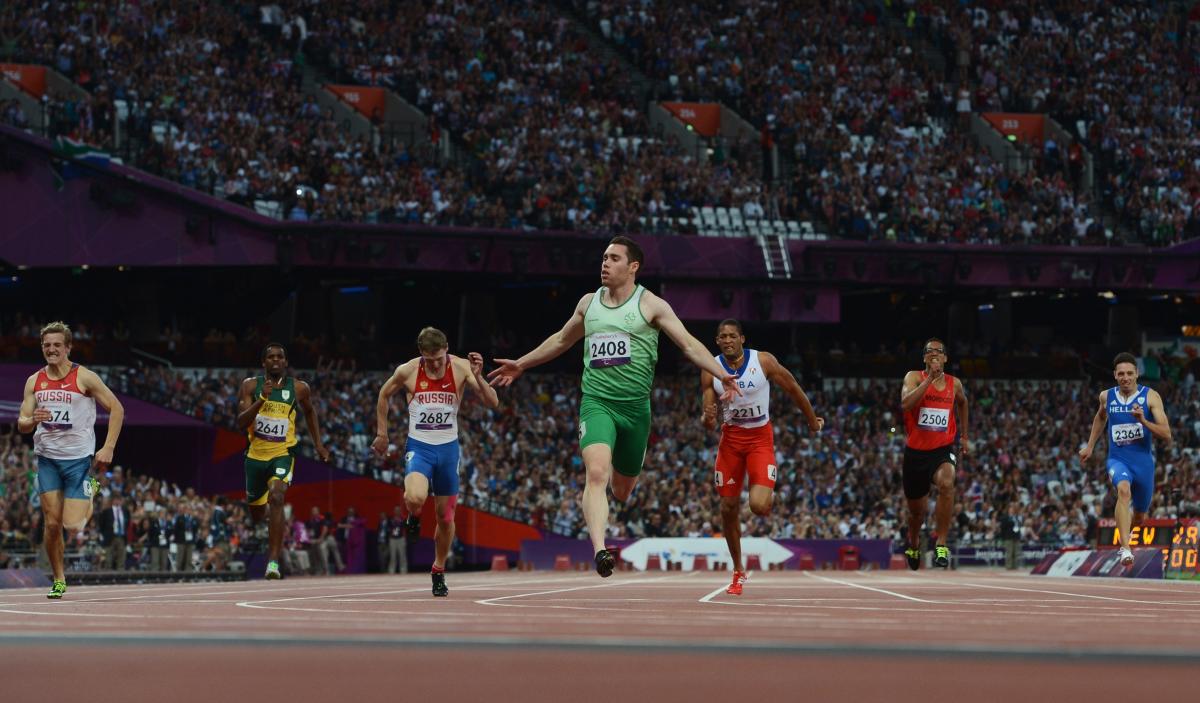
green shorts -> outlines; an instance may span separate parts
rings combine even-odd
[[[269,484],[271,480],[278,479],[290,485],[292,479],[295,459],[290,454],[268,460],[257,460],[246,457],[245,464],[247,501],[248,505],[263,505],[267,502]]]
[[[603,443],[611,448],[613,468],[624,476],[635,477],[641,473],[651,427],[651,412],[649,399],[634,401],[615,401],[584,395],[580,404],[579,417],[579,442],[581,450],[593,444]]]

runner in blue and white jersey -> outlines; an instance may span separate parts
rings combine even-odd
[[[1114,376],[1118,385],[1100,393],[1098,410],[1094,418],[1088,442],[1079,452],[1082,461],[1087,463],[1102,432],[1107,430],[1108,456],[1106,464],[1108,475],[1118,494],[1115,512],[1119,534],[1121,559],[1127,566],[1133,563],[1133,554],[1129,547],[1131,527],[1142,524],[1150,507],[1154,491],[1155,471],[1152,436],[1170,443],[1172,435],[1161,397],[1157,391],[1138,384],[1136,359],[1131,353],[1121,353],[1114,358]]]

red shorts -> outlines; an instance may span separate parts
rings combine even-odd
[[[773,490],[776,482],[776,463],[771,423],[752,429],[726,425],[723,429],[717,456],[714,481],[719,495],[723,497],[741,496],[747,472],[752,486],[765,486]]]

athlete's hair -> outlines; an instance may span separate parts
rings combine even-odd
[[[1127,351],[1117,354],[1113,361],[1114,371],[1118,365],[1122,363],[1128,363],[1134,365],[1135,369],[1137,365],[1135,356]]]
[[[926,340],[923,345],[922,350],[923,354],[925,348],[927,348],[930,343],[935,342],[940,343],[944,349],[946,347],[946,343],[941,339],[936,337],[933,337]]]
[[[738,320],[731,318],[723,319],[718,325],[717,332],[719,334],[722,327],[729,326],[736,328],[738,334],[744,336],[744,332],[741,324]]]
[[[431,353],[448,348],[448,341],[446,335],[438,329],[430,326],[422,329],[418,335],[417,340],[417,344],[418,348],[421,353]]]
[[[44,326],[40,332],[40,339],[44,342],[45,335],[53,333],[58,333],[64,335],[64,343],[69,347],[72,343],[72,334],[68,325],[61,321],[54,321]]]
[[[266,358],[270,350],[274,348],[278,348],[282,352],[285,359],[287,358],[287,353],[286,349],[282,344],[274,342],[270,342],[262,349],[260,361],[265,361]]]
[[[639,268],[644,262],[644,255],[643,251],[635,241],[628,237],[619,235],[610,240],[609,245],[622,245],[626,247],[628,254],[628,259],[631,263],[635,262],[639,264]]]

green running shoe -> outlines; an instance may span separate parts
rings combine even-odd
[[[904,553],[910,570],[915,571],[919,569],[921,561],[921,552],[919,548],[915,547],[908,547]]]
[[[266,568],[265,579],[270,580],[278,580],[282,578],[278,563],[275,561],[269,561]]]
[[[51,589],[47,595],[47,599],[61,599],[67,590],[67,585],[65,580],[54,580]]]
[[[936,566],[943,569],[948,569],[950,562],[950,551],[946,545],[937,545],[935,548],[935,557],[932,563]]]
[[[84,482],[83,491],[85,496],[89,499],[93,498],[99,491],[100,485],[97,479],[93,476],[88,476]]]

